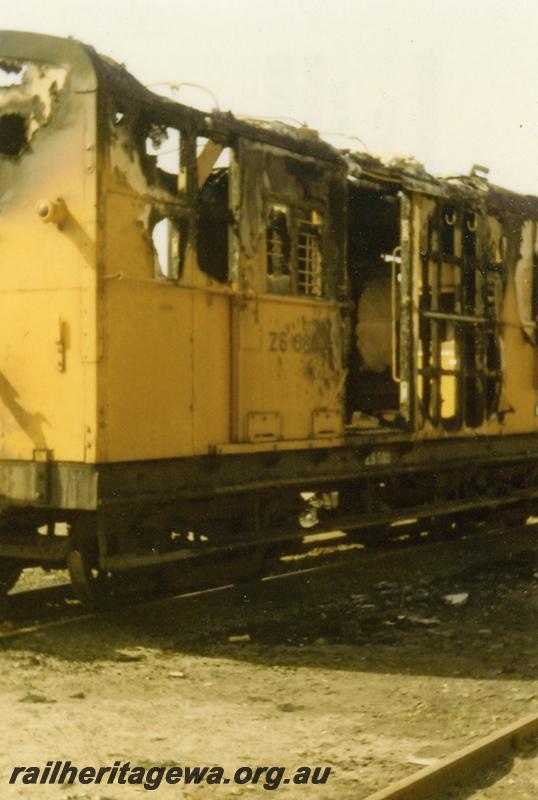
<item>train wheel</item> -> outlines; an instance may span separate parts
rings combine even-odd
[[[73,591],[77,599],[84,605],[90,608],[99,608],[105,605],[110,600],[112,593],[112,581],[109,575],[98,568],[98,547],[93,524],[90,520],[82,520],[72,524],[70,532],[70,547],[67,557],[67,566]]]
[[[19,561],[12,559],[4,558],[0,558],[0,596],[5,596],[16,583],[22,571],[23,567]]]
[[[103,598],[104,588],[103,581],[98,571],[91,567],[91,563],[83,549],[78,547],[73,547],[70,551],[67,558],[67,566],[73,591],[76,597],[82,604],[91,608],[95,608],[101,604]]]
[[[109,576],[92,566],[93,559],[89,558],[82,548],[74,547],[67,556],[67,568],[75,596],[81,603],[89,608],[103,608],[112,597],[113,593]]]

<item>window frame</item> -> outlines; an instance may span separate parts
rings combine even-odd
[[[266,205],[264,233],[264,251],[265,293],[272,295],[278,295],[315,300],[326,301],[330,299],[327,293],[325,246],[325,224],[327,209],[319,203],[290,203],[289,199],[271,196]],[[285,292],[271,290],[270,282],[269,260],[270,256],[268,244],[270,214],[275,209],[286,211],[288,225],[289,249],[288,261],[290,281],[289,291]],[[301,291],[300,284],[300,274],[305,272],[299,269],[300,261],[300,238],[302,225],[317,225],[317,250],[319,261],[319,274],[318,278],[320,285],[319,293],[311,291]],[[312,220],[317,216],[319,221]]]

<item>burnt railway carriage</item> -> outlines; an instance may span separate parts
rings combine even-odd
[[[25,565],[68,566],[77,592],[88,600],[143,569],[163,577],[198,575],[202,563],[217,581],[228,571],[256,570],[270,545],[301,541],[302,523],[352,532],[404,518],[479,516],[500,505],[515,520],[525,517],[538,494],[536,345],[538,201],[490,186],[481,168],[468,177],[436,181],[412,161],[387,166],[370,157],[335,150],[310,130],[240,122],[230,114],[201,112],[152,94],[118,65],[75,41],[11,32],[0,34],[0,401],[1,580],[6,589]]]

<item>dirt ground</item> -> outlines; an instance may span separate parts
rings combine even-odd
[[[66,800],[106,800],[152,796],[163,798],[252,797],[267,794],[263,786],[167,786],[149,792],[138,786],[8,786],[7,781],[13,766],[43,766],[47,760],[69,760],[78,766],[107,766],[116,760],[142,766],[221,765],[230,776],[240,766],[285,766],[289,775],[299,766],[331,766],[329,780],[322,786],[282,785],[272,792],[290,798],[357,800],[500,727],[538,709],[538,564],[536,552],[524,551],[467,568],[464,559],[450,578],[424,569],[421,578],[405,569],[365,573],[360,553],[352,553],[348,564],[327,571],[139,606],[0,642],[0,763],[1,797],[62,798]],[[534,800],[538,795],[537,749],[531,747],[512,762],[501,763],[472,786],[446,795],[457,800],[469,797],[496,800]]]

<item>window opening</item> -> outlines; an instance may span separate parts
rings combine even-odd
[[[455,315],[456,307],[456,299],[455,286],[446,286],[442,287],[439,304],[441,312],[447,314],[447,318],[439,321],[440,359],[441,378],[440,395],[440,414],[442,419],[446,421],[456,418],[457,407],[458,353],[456,326],[454,319],[450,319],[450,315]]]
[[[213,171],[223,169],[229,169],[231,158],[231,148],[206,137],[196,137],[196,152],[198,179],[198,187],[201,188]]]
[[[229,227],[233,220],[228,204],[228,170],[224,168],[210,170],[205,180],[198,190],[197,227],[197,241],[196,245],[198,265],[204,273],[221,283],[228,282],[228,239]]]
[[[153,160],[158,168],[162,171],[178,177],[181,166],[181,135],[179,130],[152,123],[146,139],[146,154]]]
[[[152,239],[155,255],[156,273],[157,277],[162,277],[168,280],[178,280],[180,273],[180,267],[182,259],[180,250],[181,240],[180,231],[176,223],[171,218],[163,218],[154,225],[152,232]]]
[[[452,240],[456,248],[451,254],[456,258],[448,260],[445,252],[447,227],[457,229],[457,209],[453,208],[447,226],[447,208],[440,207],[432,216],[429,223],[428,244],[423,254],[422,285],[420,304],[420,336],[418,369],[419,373],[418,388],[424,415],[436,425],[441,422],[448,431],[460,427],[463,422],[470,427],[479,427],[494,408],[498,398],[499,364],[498,331],[498,306],[492,298],[497,290],[492,290],[492,282],[486,275],[486,266],[478,262],[476,235],[478,220],[476,213],[467,212],[459,215],[461,230],[461,254],[456,237]],[[436,247],[440,237],[436,230],[440,230],[441,251]]]
[[[230,165],[231,151],[229,147],[224,147],[221,152],[214,165],[214,169],[229,168]]]
[[[444,206],[443,213],[441,235],[441,245],[443,256],[455,256],[455,232],[457,220],[457,216],[456,209],[452,206]]]
[[[297,243],[297,253],[296,257],[297,265],[297,290],[299,294],[318,297],[322,296],[322,266],[321,243],[321,215],[313,209],[309,214],[298,220]]]
[[[269,214],[266,233],[266,244],[268,292],[282,294],[291,294],[290,244],[289,221],[289,212],[287,207],[276,205],[271,207]]]
[[[418,358],[418,394],[424,416],[437,425],[442,422],[444,429],[452,430],[460,426],[461,386],[461,322],[463,318],[461,286],[461,264],[454,262],[457,213],[456,208],[443,206],[433,213],[428,223],[427,242],[422,254],[422,269]]]
[[[462,245],[464,257],[472,258],[476,258],[476,235],[478,220],[478,215],[473,212],[468,212],[464,214],[462,236]]]

